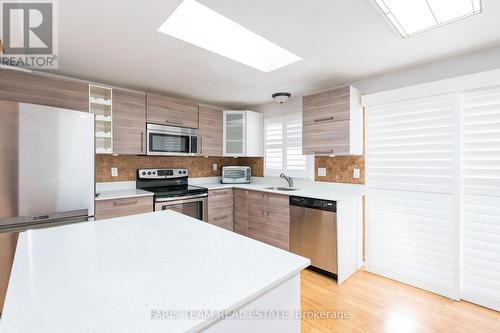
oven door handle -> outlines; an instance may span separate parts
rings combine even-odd
[[[176,201],[182,201],[191,199],[195,199],[207,197],[208,195],[206,192],[205,194],[201,194],[188,196],[177,197],[165,198],[156,198],[155,201],[157,203],[169,202]]]

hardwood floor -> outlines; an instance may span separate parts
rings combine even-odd
[[[302,323],[302,333],[334,332],[338,333],[351,332],[389,332],[400,333],[441,332],[466,333],[500,332],[500,313],[464,301],[458,302],[376,275],[363,271],[359,271],[339,287],[333,280],[306,269],[301,275],[301,289],[303,318]],[[345,319],[333,319],[333,313],[329,319],[307,318],[305,316],[321,315],[322,311],[335,312],[346,315]]]

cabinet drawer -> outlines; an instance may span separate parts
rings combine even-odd
[[[212,212],[212,214],[209,214],[208,223],[215,225],[228,230],[233,231],[233,211],[232,207],[228,207],[220,209],[219,208],[216,212]]]
[[[137,214],[152,212],[153,210],[153,196],[148,196],[146,197],[135,197],[119,199],[115,199],[96,201],[95,206],[95,219],[98,220]]]
[[[233,190],[234,189],[231,188],[227,189],[209,190],[208,197],[209,209],[211,205],[213,207],[211,208],[232,207],[233,203]]]
[[[303,155],[349,155],[349,141],[350,137],[349,126],[349,120],[343,121],[310,125],[305,125],[303,128]]]

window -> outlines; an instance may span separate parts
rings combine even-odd
[[[302,155],[302,115],[299,113],[282,116],[265,118],[264,125],[265,123],[265,172],[266,176],[279,176],[282,172],[291,176],[304,178],[309,177],[308,171],[311,159],[306,156]]]

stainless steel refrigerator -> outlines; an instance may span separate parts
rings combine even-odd
[[[18,233],[29,229],[53,227],[71,223],[90,221],[94,213],[94,114],[58,108],[4,101],[0,101],[0,312],[2,311],[4,300],[14,256]]]

